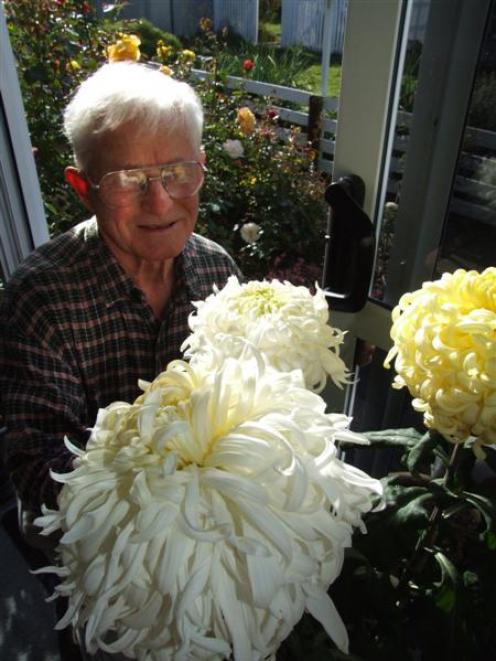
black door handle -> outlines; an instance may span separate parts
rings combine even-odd
[[[344,312],[356,312],[362,309],[367,301],[372,274],[375,250],[375,236],[373,224],[361,207],[364,199],[365,188],[362,179],[355,175],[348,175],[329,185],[325,192],[325,198],[330,206],[327,228],[322,286],[332,309]]]

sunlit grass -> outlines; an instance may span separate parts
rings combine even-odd
[[[259,26],[259,42],[271,42],[278,43],[280,42],[282,29],[280,23],[273,23],[264,21],[260,21]]]
[[[310,91],[320,95],[321,87],[321,64],[312,64],[299,73],[295,78],[295,82],[298,88]],[[332,97],[339,97],[341,82],[341,65],[337,64],[332,64],[329,73],[327,94]]]

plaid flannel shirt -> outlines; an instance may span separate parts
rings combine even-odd
[[[152,380],[173,359],[181,357],[180,346],[188,334],[188,316],[193,311],[192,301],[201,300],[211,293],[213,284],[223,287],[230,274],[240,275],[235,263],[221,247],[195,234],[189,239],[182,254],[174,263],[175,285],[161,322],[156,320],[142,293],[124,272],[99,236],[96,221],[92,218],[51,241],[32,253],[16,272],[7,285],[0,308],[0,401],[7,428],[5,451],[7,467],[23,506],[37,513],[42,503],[54,508],[59,487],[49,476],[49,470],[62,473],[71,470],[73,457],[62,443],[66,435],[77,445],[84,447],[99,409],[114,401],[133,401],[139,393],[138,379]]]

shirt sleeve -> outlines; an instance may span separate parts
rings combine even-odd
[[[89,434],[84,424],[85,400],[83,387],[54,326],[39,307],[29,318],[22,314],[23,306],[20,300],[18,310],[14,311],[10,305],[2,305],[0,309],[0,391],[2,412],[7,430],[4,444],[6,465],[17,493],[25,508],[39,513],[42,503],[54,509],[60,485],[51,478],[50,471],[63,473],[72,469],[73,456],[64,445],[64,437],[68,436],[74,444],[84,446]]]

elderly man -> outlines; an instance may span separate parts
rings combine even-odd
[[[73,147],[76,166],[66,168],[66,178],[93,217],[39,248],[22,264],[7,285],[0,310],[0,397],[7,430],[6,448],[7,466],[22,507],[24,532],[32,542],[37,537],[28,526],[43,504],[56,507],[57,485],[50,477],[50,471],[65,472],[71,469],[72,457],[63,444],[64,435],[84,447],[98,410],[116,400],[132,401],[139,393],[138,379],[150,380],[180,353],[180,347],[188,332],[187,321],[194,301],[207,297],[214,283],[222,287],[230,274],[238,273],[235,263],[220,246],[193,233],[198,213],[198,195],[203,182],[205,156],[201,149],[202,108],[192,88],[140,63],[116,63],[104,65],[81,85],[65,111],[65,131]]]

